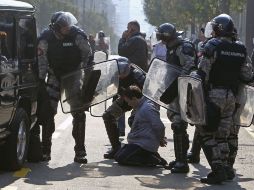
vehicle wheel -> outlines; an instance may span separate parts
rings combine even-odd
[[[28,147],[29,140],[29,136],[30,124],[28,116],[25,110],[21,108],[18,108],[16,112],[15,117],[13,121],[10,126],[10,131],[11,133],[8,138],[5,144],[3,149],[3,153],[0,157],[4,156],[1,163],[2,169],[7,170],[17,170],[21,168],[25,161]]]

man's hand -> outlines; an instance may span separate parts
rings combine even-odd
[[[160,140],[160,146],[162,147],[166,147],[167,145],[167,139],[168,138],[164,137]]]
[[[128,30],[125,30],[122,34],[122,38],[123,38],[127,40],[129,38],[129,34]]]

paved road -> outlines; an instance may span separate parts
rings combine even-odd
[[[84,165],[77,164],[73,162],[74,154],[73,148],[74,142],[71,136],[71,115],[58,114],[56,119],[57,127],[53,141],[52,160],[48,163],[41,163],[35,164],[27,163],[21,171],[8,173],[4,172],[0,172],[0,190],[46,190],[50,189],[59,190],[110,189],[128,189],[132,190],[137,189],[174,189],[197,190],[202,189],[221,190],[236,190],[241,189],[254,190],[254,130],[251,128],[246,129],[242,128],[240,134],[240,141],[239,154],[235,166],[237,170],[237,177],[231,182],[227,182],[222,185],[210,186],[201,184],[199,181],[200,176],[205,176],[209,170],[208,165],[202,152],[200,164],[189,165],[191,170],[188,174],[171,174],[169,170],[158,168],[126,167],[120,166],[112,160],[104,160],[103,153],[107,151],[109,145],[103,123],[101,118],[91,117],[87,112],[87,131],[86,140],[88,164]],[[170,124],[166,117],[165,111],[162,110],[162,119],[166,127],[166,135],[168,139],[168,146],[159,150],[162,156],[168,161],[174,160],[172,137],[172,132],[170,128]],[[188,130],[192,139],[194,128],[190,126]],[[123,143],[127,141],[123,138]]]

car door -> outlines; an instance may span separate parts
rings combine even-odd
[[[18,86],[19,78],[18,74],[17,54],[15,46],[16,37],[15,28],[14,18],[13,14],[11,14],[5,11],[0,11],[0,126],[9,122],[12,116],[13,110],[16,103],[16,99],[15,97],[17,84]]]

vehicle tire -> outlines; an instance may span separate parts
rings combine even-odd
[[[29,136],[30,124],[29,120],[28,115],[24,109],[20,108],[19,107],[16,111],[15,117],[13,121],[10,126],[10,131],[11,133],[7,139],[7,140],[3,148],[3,151],[1,157],[1,169],[12,171],[20,169],[24,163],[26,159],[26,157],[29,141]]]

